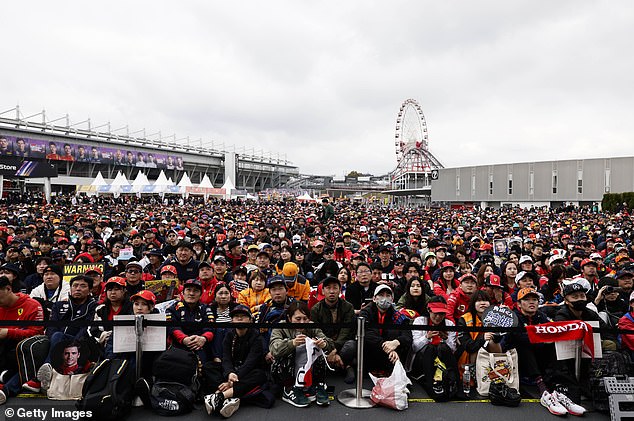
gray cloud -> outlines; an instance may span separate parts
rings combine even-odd
[[[45,105],[53,117],[68,112],[79,121],[90,115],[95,123],[111,120],[114,128],[129,123],[132,128],[204,139],[284,153],[305,173],[338,174],[354,169],[382,175],[395,167],[394,134],[396,115],[403,99],[418,99],[427,118],[431,151],[447,166],[632,154],[634,69],[632,49],[634,7],[628,1],[495,1],[469,2],[395,1],[300,2],[294,1],[194,2],[111,2],[106,6],[78,1],[58,3],[26,1],[4,4],[2,34],[12,58],[0,68],[4,108],[18,101],[30,113]]]

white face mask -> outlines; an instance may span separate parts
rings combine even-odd
[[[433,259],[429,259],[429,267],[432,267],[436,265],[437,261],[435,258],[431,258]]]
[[[393,301],[392,297],[383,297],[381,298],[380,298],[376,301],[377,307],[383,310],[387,310],[388,309],[392,306],[393,302]]]

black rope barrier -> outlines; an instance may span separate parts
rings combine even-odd
[[[218,328],[255,328],[259,329],[294,328],[341,329],[348,328],[356,329],[356,322],[346,323],[262,323],[205,322],[168,321],[143,319],[143,327],[156,326],[191,328],[201,327]],[[400,330],[419,331],[479,332],[508,333],[519,333],[527,331],[525,327],[463,326],[426,325],[410,324],[392,324],[388,325],[368,322],[366,320],[366,329]],[[20,320],[16,321],[6,320],[0,320],[0,328],[11,327],[53,327],[57,328],[72,327],[98,327],[111,328],[115,326],[135,326],[135,320],[96,321],[92,320],[61,321],[57,320],[41,321]],[[614,328],[592,328],[593,332],[605,334],[634,334],[634,330],[630,330]]]

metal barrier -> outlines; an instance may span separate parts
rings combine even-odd
[[[364,352],[365,328],[365,317],[358,317],[357,322],[357,356],[356,379],[356,385],[355,389],[348,389],[341,392],[337,397],[340,403],[347,407],[360,409],[373,407],[374,405],[370,398],[371,391],[363,388],[363,374],[364,362],[363,358]]]

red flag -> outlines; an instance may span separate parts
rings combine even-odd
[[[547,343],[571,340],[582,340],[583,346],[583,351],[594,358],[594,346],[592,326],[584,321],[564,321],[560,322],[553,322],[537,325],[532,325],[526,326],[528,337],[531,343]]]

